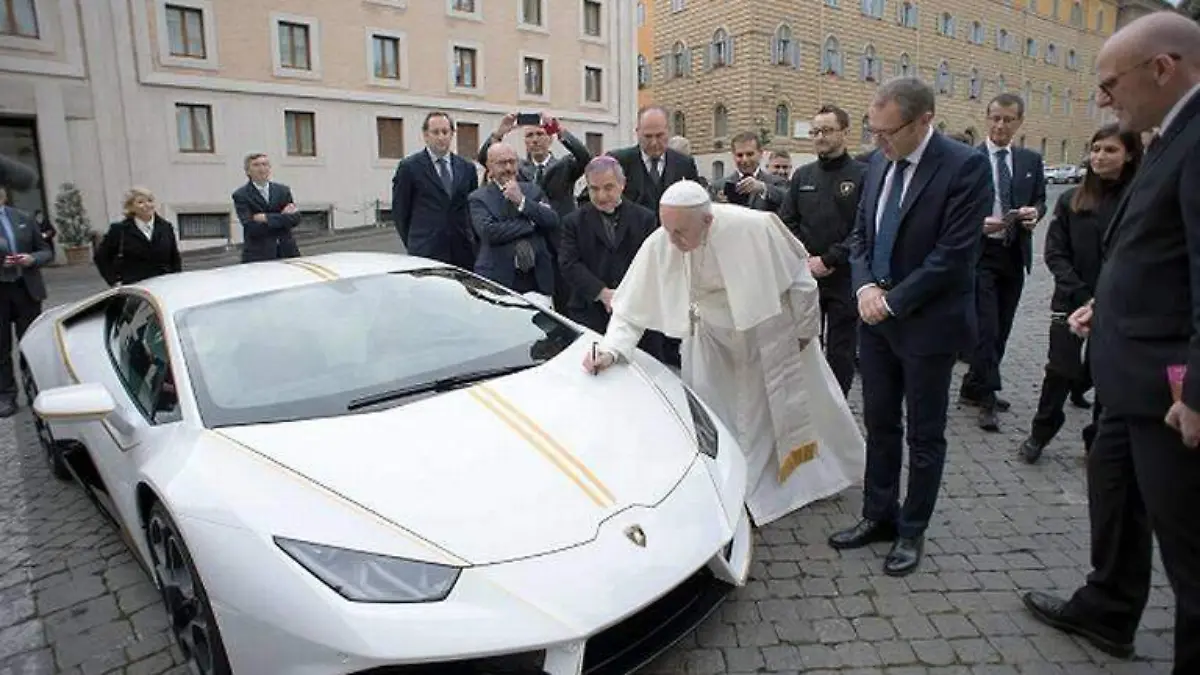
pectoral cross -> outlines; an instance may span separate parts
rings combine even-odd
[[[692,302],[689,307],[689,313],[690,334],[693,338],[696,334],[696,328],[699,321],[698,303]]]

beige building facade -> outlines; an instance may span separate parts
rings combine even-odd
[[[852,117],[851,150],[872,147],[865,121],[866,108],[878,83],[896,75],[920,76],[938,93],[936,123],[947,132],[965,133],[978,141],[985,136],[984,112],[988,99],[1004,90],[1022,95],[1028,109],[1017,142],[1042,153],[1048,164],[1080,162],[1091,133],[1108,118],[1095,102],[1094,59],[1101,45],[1123,19],[1167,6],[1156,0],[832,0],[757,0],[753,2],[720,2],[693,0],[642,0],[653,15],[652,82],[643,96],[667,107],[673,114],[673,132],[688,136],[702,174],[713,178],[733,169],[728,139],[741,131],[755,131],[768,140],[768,149],[786,149],[794,155],[793,165],[813,159],[807,124],[820,106],[831,102],[845,108]]]
[[[339,229],[390,221],[391,177],[400,158],[424,147],[420,126],[428,111],[448,110],[458,125],[458,152],[473,161],[480,143],[509,111],[547,111],[598,152],[629,142],[637,103],[636,32],[632,0],[0,0],[0,152],[36,167],[43,178],[41,189],[14,195],[17,206],[34,211],[52,205],[60,183],[77,183],[95,230],[120,217],[122,193],[132,185],[145,185],[157,194],[161,214],[175,223],[184,248],[221,246],[242,240],[229,194],[244,181],[243,156],[260,150],[271,155],[276,180],[291,185],[308,229]],[[508,139],[524,154],[519,131]]]

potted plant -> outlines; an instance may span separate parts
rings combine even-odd
[[[67,182],[62,184],[55,202],[54,222],[58,231],[58,239],[64,249],[68,264],[73,265],[85,263],[91,258],[93,232],[79,190],[73,183]]]

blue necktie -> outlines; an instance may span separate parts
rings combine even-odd
[[[12,226],[12,222],[8,215],[8,206],[0,206],[0,224],[3,228],[3,235],[7,244],[9,252],[12,254],[18,253],[16,245],[14,232]]]
[[[1005,213],[1013,208],[1012,183],[1013,177],[1008,165],[1007,159],[1009,151],[1005,148],[997,149],[995,154],[996,160],[998,181],[997,190],[1001,207]]]
[[[903,159],[893,163],[894,169],[891,187],[883,209],[878,229],[875,236],[871,265],[871,273],[877,281],[884,281],[889,279],[891,272],[890,266],[892,252],[900,224],[901,206],[904,184],[904,175],[910,164],[909,160]]]
[[[453,186],[452,177],[449,169],[447,157],[443,156],[437,160],[438,166],[438,173],[441,179],[444,188],[447,194],[453,194]]]

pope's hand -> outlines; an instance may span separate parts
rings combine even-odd
[[[1068,317],[1068,324],[1071,332],[1080,337],[1085,339],[1089,335],[1094,312],[1093,307],[1093,302],[1090,301],[1076,310]]]
[[[809,269],[812,275],[817,278],[822,278],[827,276],[832,273],[832,270],[825,265],[823,260],[818,256],[810,256],[808,259],[808,263]]]
[[[596,374],[612,366],[615,362],[615,357],[610,353],[602,351],[597,352],[594,359],[592,352],[588,351],[584,356],[583,364],[585,371],[591,374]]]

